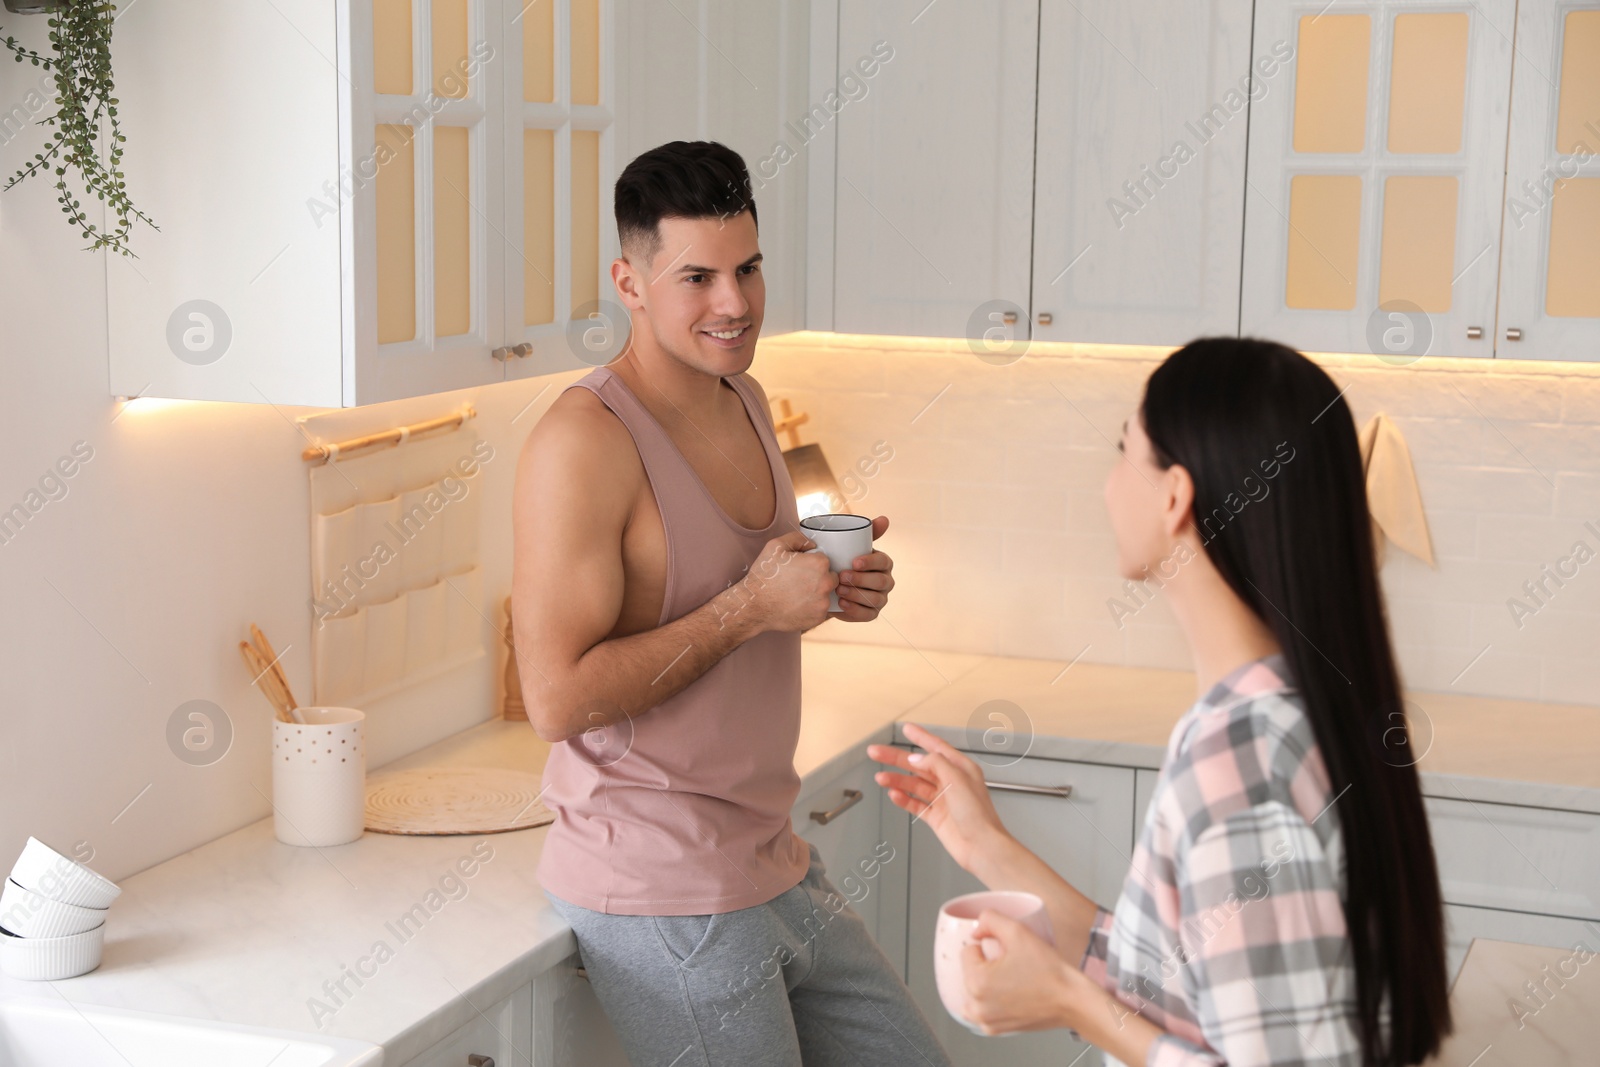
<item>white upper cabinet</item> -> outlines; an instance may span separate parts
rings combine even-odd
[[[1081,0],[1074,4],[1043,4],[1040,24],[1032,282],[1033,338],[1063,341],[1179,345],[1199,335],[1237,333],[1248,102],[1251,95],[1251,0]],[[1255,94],[1283,92],[1283,56],[1260,48]]]
[[[119,15],[115,66],[127,134],[126,180],[162,230],[138,235],[137,259],[111,257],[107,272],[111,391],[118,394],[322,406],[344,406],[502,380],[505,366],[491,355],[504,335],[502,176],[505,52],[502,0],[353,0],[335,5],[298,0],[264,5],[144,0]]]
[[[843,332],[961,337],[976,319],[981,330],[989,327],[990,302],[1002,301],[1028,315],[1033,183],[1034,103],[1039,9],[1037,0],[848,0],[838,5],[836,102],[812,110],[813,123],[837,123],[837,169],[834,190],[833,302],[831,322],[812,322],[812,327]],[[1026,323],[1013,325],[1025,337]]]
[[[1517,43],[1508,159],[1496,355],[1507,357],[1600,361],[1600,4],[1520,0],[1516,32]]]
[[[117,65],[130,188],[162,230],[139,232],[135,258],[108,263],[111,391],[118,394],[345,407],[606,362],[628,336],[608,275],[617,250],[611,196],[616,174],[636,153],[671,139],[717,138],[741,152],[754,176],[768,275],[768,333],[800,326],[805,288],[806,140],[788,121],[805,113],[811,11],[807,2],[667,4],[646,0],[282,0],[269,4],[217,4],[191,0],[140,0],[118,18]]]
[[[1480,0],[1474,3],[1401,2],[1328,4],[1262,0],[1256,7],[1255,53],[1259,58],[1292,47],[1294,61],[1259,94],[1251,110],[1241,325],[1243,333],[1266,336],[1309,351],[1366,352],[1408,360],[1423,355],[1492,355],[1516,0]]]
[[[505,202],[504,206],[505,352],[508,379],[566,370],[583,363],[602,364],[618,354],[627,334],[626,323],[619,323],[609,268],[618,253],[610,193],[621,164],[617,148],[617,21],[611,0],[504,0],[506,33]]]
[[[351,196],[371,195],[372,173],[360,179],[342,168],[348,155],[340,107],[350,79],[348,57],[340,69],[340,47],[349,43],[332,8],[315,0],[290,0],[274,5],[208,3],[203,0],[146,0],[120,11],[115,32],[114,62],[128,189],[161,230],[137,229],[130,244],[138,258],[107,256],[109,383],[112,394],[338,406],[344,403],[343,333],[354,330],[354,259],[341,248]]]
[[[617,172],[641,152],[672,140],[716,140],[739,152],[750,172],[759,225],[766,296],[763,337],[803,328],[806,285],[806,209],[808,157],[812,149],[806,126],[811,5],[805,0],[705,0],[701,2],[625,0],[619,24],[619,128]],[[610,200],[602,206],[610,219]]]

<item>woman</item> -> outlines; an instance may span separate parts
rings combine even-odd
[[[1123,577],[1138,581],[1159,568],[1161,588],[1190,644],[1201,697],[1175,725],[1121,896],[1110,913],[1080,893],[1009,835],[999,821],[976,763],[914,724],[905,731],[922,753],[874,745],[870,757],[907,773],[878,772],[893,802],[929,824],[955,861],[991,888],[1030,891],[1045,899],[1055,935],[1054,948],[1015,921],[987,912],[976,933],[999,941],[999,954],[965,949],[966,1015],[988,1033],[1066,1027],[1128,1065],[1395,1065],[1416,1063],[1437,1049],[1450,1027],[1440,886],[1412,756],[1408,754],[1398,679],[1381,600],[1360,455],[1350,412],[1334,382],[1310,360],[1283,345],[1248,339],[1200,339],[1173,354],[1150,376],[1141,406],[1128,421],[1105,492]]]

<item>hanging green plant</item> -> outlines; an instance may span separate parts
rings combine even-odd
[[[110,53],[115,3],[73,0],[51,13],[49,38],[55,53],[53,58],[25,48],[9,35],[3,40],[18,62],[28,61],[54,74],[58,112],[41,122],[56,128],[48,146],[8,180],[6,191],[28,177],[53,169],[59,202],[70,221],[90,243],[84,249],[92,251],[103,248],[133,256],[127,244],[135,219],[160,229],[131,203],[120,166],[125,138],[119,129]],[[74,170],[85,188],[105,204],[109,217],[116,217],[116,227],[99,228],[90,222],[66,176]],[[104,160],[97,149],[104,121],[108,146]]]

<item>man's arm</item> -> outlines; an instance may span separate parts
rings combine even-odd
[[[531,724],[544,740],[558,741],[644,712],[682,690],[745,641],[768,629],[797,629],[796,601],[804,621],[821,604],[813,625],[825,618],[831,581],[824,556],[797,551],[812,544],[796,532],[769,544],[746,578],[680,618],[654,629],[606,641],[619,619],[623,601],[622,539],[644,472],[630,433],[610,411],[576,391],[557,400],[531,433],[519,459],[513,506],[514,545],[512,598],[519,672]]]

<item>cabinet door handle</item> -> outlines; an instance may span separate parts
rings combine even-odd
[[[495,1062],[492,1057],[475,1054],[469,1054],[467,1058],[467,1067],[495,1067]]]
[[[810,813],[810,819],[820,825],[827,825],[863,799],[863,794],[861,790],[847,789],[843,791],[845,799],[841,804],[829,811],[814,811]]]
[[[1012,311],[1005,311],[1002,315],[1002,320],[1006,325],[1015,324],[1018,320],[1018,316],[1016,312]]]
[[[511,347],[511,352],[518,358],[525,358],[531,355],[533,350],[531,343],[523,342]]]
[[[1053,786],[1042,786],[1017,783],[991,782],[985,782],[986,786],[992,791],[1009,792],[1065,798],[1071,797],[1073,787],[1069,785]]]
[[[1506,339],[1509,341],[1518,341],[1522,340],[1523,332],[1520,328],[1508,328],[1506,332]]]
[[[1467,338],[1474,340],[1480,339],[1483,335],[1482,327],[1478,326],[1470,326],[1467,330]]]
[[[491,351],[492,358],[497,361],[505,362],[512,358],[512,349],[509,347],[497,347]]]
[[[1040,312],[1037,317],[1038,324],[1042,326],[1050,326],[1053,322],[1053,314],[1049,312]]]

